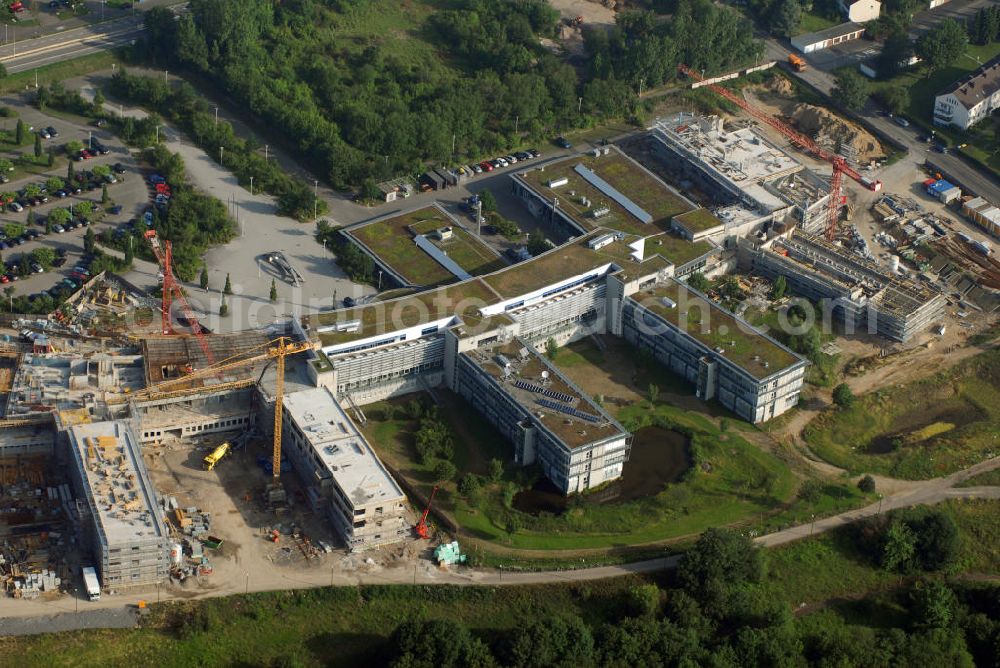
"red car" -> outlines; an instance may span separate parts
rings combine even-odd
[[[4,275],[0,276],[0,283],[1,283],[5,284],[10,282],[10,280],[7,275]]]
[[[494,166],[488,161],[484,161],[480,163],[479,162],[479,166],[485,171],[490,172],[494,170]]]

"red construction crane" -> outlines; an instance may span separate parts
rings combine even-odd
[[[434,486],[428,502],[427,506],[418,522],[414,527],[415,532],[419,538],[424,539],[429,538],[429,531],[426,520],[429,514],[435,495],[439,488],[438,486]]]
[[[214,364],[214,359],[205,337],[205,331],[196,318],[174,276],[172,266],[172,249],[170,240],[165,240],[161,243],[155,231],[151,229],[145,232],[144,236],[148,240],[162,272],[162,289],[161,312],[162,333],[166,335],[175,334],[170,314],[172,301],[176,293],[176,300],[180,303],[185,318],[203,351],[208,365]]]
[[[712,91],[737,105],[755,119],[772,127],[793,143],[822,160],[830,163],[833,167],[830,183],[830,195],[825,232],[826,239],[832,242],[836,235],[840,209],[846,202],[846,197],[842,193],[842,180],[844,173],[870,191],[879,192],[883,182],[863,176],[851,167],[844,157],[823,149],[812,140],[769,114],[750,105],[743,97],[732,91],[716,84],[704,84]],[[681,65],[677,68],[684,74],[697,81],[703,81],[703,77],[685,65]]]

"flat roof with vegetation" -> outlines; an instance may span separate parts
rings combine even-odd
[[[704,240],[693,242],[678,236],[673,233],[666,233],[646,239],[646,258],[658,253],[671,261],[675,266],[680,267],[711,252],[715,247],[710,243]]]
[[[485,318],[477,311],[482,307],[518,297],[610,264],[620,267],[628,274],[639,272],[651,273],[670,265],[673,261],[670,244],[658,245],[648,238],[645,242],[645,260],[641,263],[632,262],[629,244],[640,237],[625,237],[596,250],[589,248],[587,242],[610,232],[599,229],[527,261],[504,268],[489,275],[373,303],[310,316],[310,322],[317,327],[358,321],[358,326],[351,331],[320,333],[319,338],[324,346],[335,345],[395,331],[457,315],[469,326],[492,322],[489,317]],[[693,250],[701,253],[710,251],[712,246],[703,242],[695,243],[662,234],[687,252],[675,254],[687,259]]]
[[[701,343],[715,351],[722,350],[719,354],[757,379],[762,379],[798,364],[804,364],[805,360],[747,323],[678,281],[673,280],[640,292],[632,297],[650,311],[686,332]],[[664,303],[663,298],[669,299],[675,306]]]
[[[616,149],[612,149],[609,154],[598,157],[591,155],[576,156],[517,174],[521,179],[550,203],[555,196],[559,199],[558,208],[587,231],[602,227],[642,236],[646,236],[668,230],[671,218],[695,208],[643,167]],[[653,223],[644,223],[609,196],[590,183],[575,171],[576,165],[583,165],[652,216]],[[567,179],[567,184],[550,189],[549,183],[563,178]],[[605,207],[611,211],[603,216],[594,217],[593,212]],[[588,206],[583,203],[583,197],[590,201]]]
[[[708,210],[704,208],[700,208],[687,212],[674,217],[674,221],[693,234],[718,227],[723,226],[723,222]]]
[[[344,231],[376,255],[383,264],[410,284],[424,286],[438,285],[456,280],[454,275],[429,255],[416,246],[414,239],[417,234],[429,234],[438,228],[451,227],[454,233],[450,240],[445,241],[429,238],[432,243],[443,251],[456,263],[471,275],[479,275],[493,272],[507,264],[480,240],[460,227],[437,206],[432,205],[406,213],[362,224]]]

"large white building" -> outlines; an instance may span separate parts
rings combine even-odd
[[[328,388],[321,387],[288,394],[283,401],[283,447],[306,486],[308,499],[315,511],[326,514],[349,549],[356,551],[402,540],[409,535],[410,528],[405,515],[405,498],[401,489]]]
[[[990,116],[996,109],[1000,108],[1000,57],[996,57],[964,78],[953,84],[936,96],[934,110],[934,122],[938,125],[951,125],[964,130]]]
[[[654,357],[692,382],[702,400],[716,400],[750,422],[760,422],[780,414],[795,404],[807,362],[696,294],[691,298],[726,327],[706,336],[690,327],[687,318],[677,321],[662,316],[653,330],[636,325],[637,312],[650,311],[654,319],[659,306],[646,304],[649,292],[677,289],[674,264],[659,254],[660,231],[646,238],[604,229],[598,229],[533,259],[492,274],[426,292],[314,317],[313,323],[324,345],[310,369],[316,383],[325,386],[345,406],[359,405],[442,385],[465,397],[512,442],[511,459],[522,466],[538,461],[549,479],[566,493],[581,491],[619,477],[628,456],[630,437],[610,416],[537,354],[551,337],[560,345],[594,333],[620,336],[638,346],[654,349]],[[679,359],[693,359],[692,365],[681,365]],[[732,329],[716,342],[715,336]]]

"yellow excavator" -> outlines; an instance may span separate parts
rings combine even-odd
[[[230,451],[231,447],[229,441],[222,443],[203,459],[205,470],[212,471],[219,461],[225,457]]]

